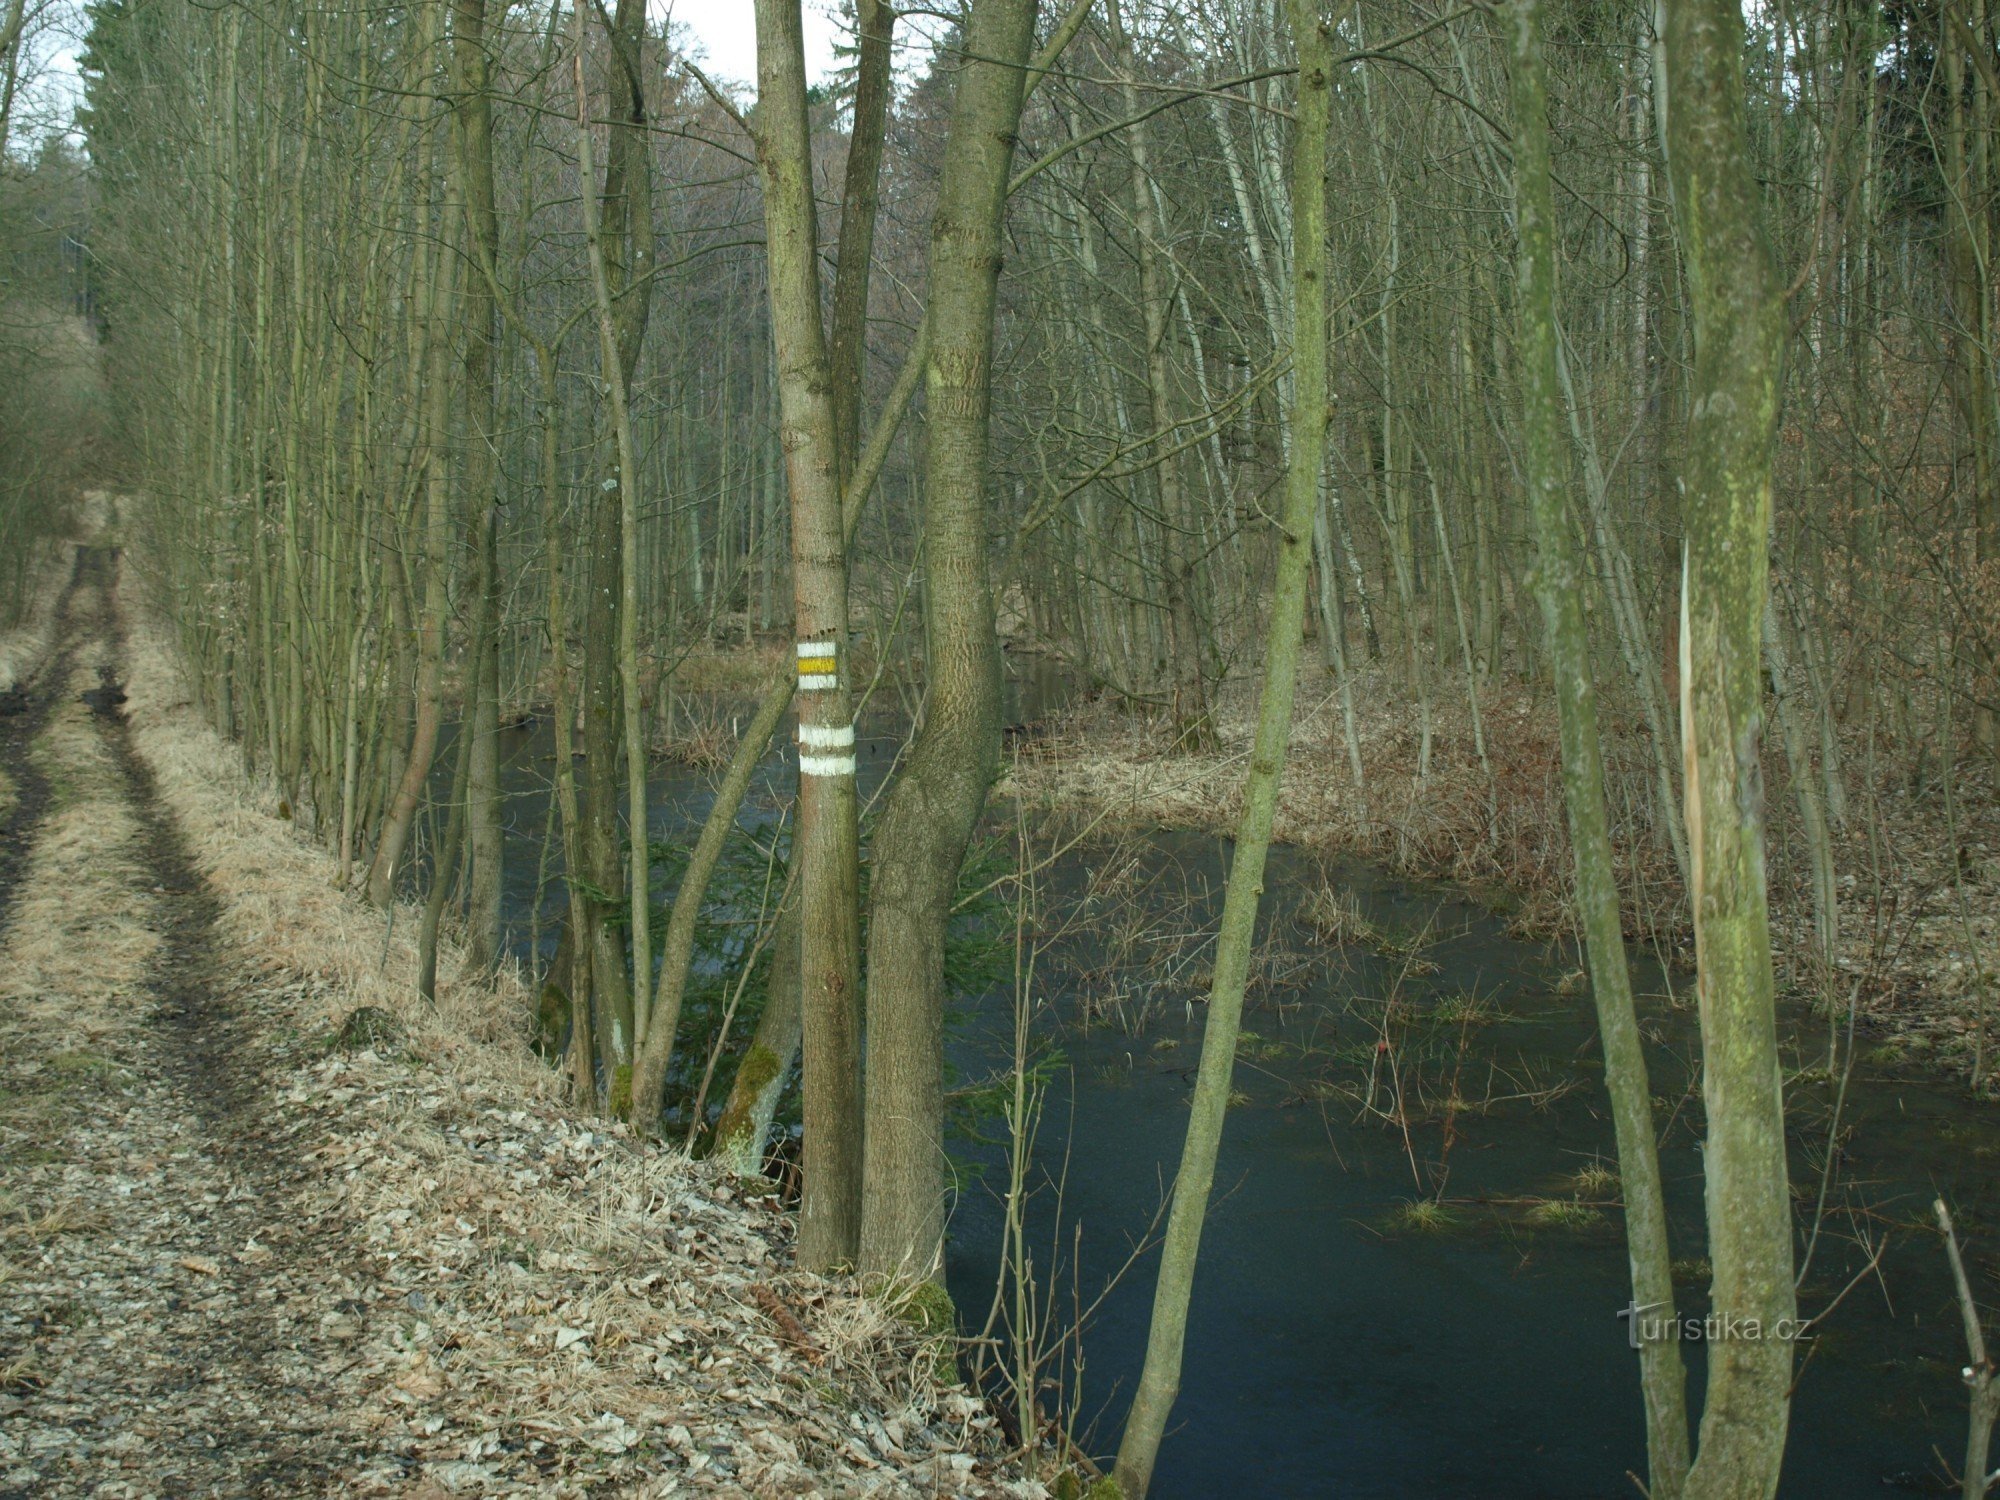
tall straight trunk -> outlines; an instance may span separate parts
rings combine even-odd
[[[1774,605],[1767,596],[1763,612],[1762,634],[1773,705],[1777,715],[1790,778],[1812,874],[1815,938],[1821,984],[1830,980],[1837,955],[1839,936],[1838,889],[1830,832],[1821,792],[1822,784],[1811,762]]]
[[[588,266],[598,329],[600,369],[610,410],[617,476],[610,486],[617,494],[618,549],[617,660],[622,718],[629,834],[631,842],[630,883],[632,1030],[629,1045],[619,1049],[618,1065],[629,1065],[631,1052],[644,1043],[650,990],[651,966],[648,834],[644,739],[640,723],[641,695],[636,634],[638,606],[637,460],[628,399],[629,369],[625,361],[621,325],[608,270],[604,214],[593,192],[595,169],[585,81],[585,31],[580,7],[575,14],[575,74],[579,167],[585,188],[581,196]],[[613,76],[618,76],[628,60],[624,44],[614,38]],[[615,1111],[621,1092],[614,1067],[612,1101]],[[614,183],[607,178],[606,203],[612,199]]]
[[[458,875],[469,806],[469,786],[475,751],[475,737],[470,720],[461,715],[452,779],[448,796],[446,826],[443,837],[433,845],[431,878],[419,927],[417,990],[422,999],[435,1004],[438,955],[443,912]],[[472,644],[472,676],[478,677],[486,643],[476,638]]]
[[[1671,1256],[1649,1082],[1622,933],[1603,766],[1583,606],[1585,580],[1565,497],[1571,470],[1563,433],[1565,400],[1557,367],[1557,247],[1539,0],[1511,0],[1508,11],[1513,108],[1519,343],[1523,391],[1521,454],[1539,554],[1535,581],[1544,621],[1559,710],[1563,784],[1575,864],[1578,917],[1584,932],[1619,1161],[1633,1302],[1664,1327],[1675,1327]],[[1675,1339],[1654,1339],[1640,1346],[1640,1377],[1647,1424],[1650,1494],[1657,1500],[1677,1500],[1687,1475],[1689,1444],[1684,1365]]]
[[[636,1029],[635,984],[648,978],[647,967],[629,965],[613,916],[626,902],[628,887],[619,826],[620,800],[630,803],[631,751],[624,744],[624,725],[638,715],[636,705],[626,705],[622,682],[628,573],[624,539],[628,497],[636,504],[636,475],[625,473],[613,415],[613,465],[621,471],[608,488],[596,482],[588,486],[582,697],[586,780],[582,809],[584,873],[597,895],[585,903],[593,1034],[614,1107],[623,1107]],[[610,121],[605,172],[597,203],[593,274],[602,271],[610,301],[615,357],[600,366],[600,377],[629,391],[638,364],[650,307],[653,240],[649,165],[639,51],[645,28],[641,0],[619,0],[609,28],[608,100]],[[631,825],[643,861],[645,819],[642,813]],[[595,179],[585,182],[586,194],[597,190]]]
[[[1968,469],[1974,561],[1989,560],[2000,542],[2000,437],[1993,367],[1991,284],[1992,215],[1988,118],[1992,109],[1984,68],[1975,68],[1970,81],[1966,74],[1966,45],[1989,47],[1984,0],[1951,0],[1942,7],[1940,45],[1948,101],[1945,170],[1950,201],[1947,255],[1956,364],[1952,386],[1966,434],[1966,452],[1959,469]],[[1966,650],[1973,676],[1973,724],[1976,741],[1992,749],[1996,744],[1996,722],[1990,691],[1982,691],[1981,678],[1993,668],[1991,642],[1975,633]]]
[[[803,1008],[804,1191],[799,1242],[800,1262],[819,1271],[853,1263],[861,1228],[861,1040],[858,821],[847,633],[847,567],[842,522],[841,463],[832,373],[822,320],[810,126],[799,0],[758,0],[757,11],[759,93],[756,150],[763,195],[768,283],[776,357],[779,424],[790,496],[799,723],[799,787],[794,852],[798,871],[801,1004]]]
[[[540,381],[538,441],[546,579],[546,603],[550,648],[550,690],[555,751],[555,799],[561,822],[571,964],[563,979],[572,1020],[571,1065],[575,1098],[587,1107],[595,1103],[595,1057],[592,1046],[593,942],[596,924],[589,899],[579,887],[579,873],[585,869],[584,830],[576,782],[574,745],[575,711],[570,678],[569,613],[565,539],[559,524],[561,483],[558,374],[554,349],[537,345],[534,356]]]
[[[1688,279],[1695,362],[1683,485],[1686,546],[1682,584],[1680,662],[1685,804],[1707,1124],[1705,1187],[1714,1316],[1733,1327],[1756,1321],[1762,1337],[1725,1337],[1707,1344],[1707,1392],[1696,1457],[1685,1493],[1695,1499],[1768,1496],[1776,1490],[1787,1432],[1793,1357],[1779,1326],[1794,1316],[1793,1246],[1766,888],[1761,747],[1763,685],[1760,667],[1784,310],[1761,223],[1745,120],[1742,17],[1736,0],[1664,0],[1665,120],[1674,207]]]
[[[466,813],[472,860],[467,964],[475,973],[488,970],[499,963],[503,849],[499,776],[499,616],[501,587],[498,554],[497,381],[494,273],[499,253],[490,90],[491,61],[486,48],[486,0],[452,0],[453,33],[451,55],[455,154],[469,248],[482,273],[469,276],[463,304],[465,398],[469,432],[463,473],[476,552],[471,622],[478,671],[465,688],[466,725],[471,737]]]
[[[930,342],[926,370],[929,425],[923,528],[928,697],[906,768],[890,795],[875,843],[868,954],[869,994],[862,1270],[929,1278],[940,1268],[944,1225],[943,1072],[944,939],[959,870],[998,766],[1001,744],[1000,660],[986,550],[988,425],[995,309],[1008,181],[1034,27],[1036,0],[972,0],[944,155],[930,246]]]
[[[1212,986],[1189,1122],[1165,1232],[1145,1359],[1120,1446],[1114,1480],[1128,1500],[1146,1495],[1178,1390],[1197,1256],[1224,1125],[1279,787],[1289,743],[1303,633],[1313,525],[1324,459],[1327,412],[1326,153],[1331,87],[1331,37],[1315,0],[1294,0],[1292,10],[1299,64],[1293,168],[1293,371],[1292,434],[1255,736],[1216,948]]]
[[[369,900],[385,906],[393,899],[395,878],[430,770],[438,739],[440,682],[446,629],[450,519],[449,453],[446,438],[451,382],[446,373],[444,328],[449,325],[454,294],[456,258],[442,255],[431,262],[425,297],[419,367],[429,373],[423,396],[423,519],[422,528],[423,602],[417,629],[413,722],[409,750],[391,801],[367,882]],[[455,203],[446,201],[445,223],[455,218]]]

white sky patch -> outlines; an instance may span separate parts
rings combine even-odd
[[[669,6],[654,0],[654,15],[667,16],[692,37],[696,62],[719,84],[727,82],[754,93],[756,73],[756,44],[753,0],[673,0]],[[846,40],[835,0],[805,0],[802,6],[807,82],[820,83],[836,70],[835,44]]]

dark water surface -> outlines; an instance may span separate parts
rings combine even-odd
[[[1266,960],[1251,1000],[1191,1314],[1182,1389],[1152,1493],[1164,1499],[1219,1496],[1634,1497],[1645,1460],[1635,1358],[1617,1314],[1629,1298],[1615,1187],[1586,1174],[1614,1156],[1591,1006],[1570,952],[1508,936],[1502,919],[1458,894],[1275,850],[1267,885]],[[1150,1226],[1179,1155],[1200,1042],[1207,933],[1220,909],[1225,849],[1214,840],[1164,832],[1114,849],[1092,844],[1062,857],[1042,882],[1038,928],[1074,918],[1037,959],[1031,1030],[1046,1080],[1029,1213],[1037,1276],[1064,1309],[1097,1298]],[[1815,1314],[1843,1293],[1885,1239],[1889,1248],[1817,1331],[1797,1389],[1782,1495],[1808,1498],[1940,1492],[1941,1463],[1962,1458],[1966,1417],[1961,1326],[1928,1204],[1942,1190],[1959,1208],[1982,1298],[1994,1303],[2000,1234],[2000,1115],[1935,1078],[1897,1077],[1864,1061],[1848,1090],[1835,1181],[1800,1305]],[[1635,972],[1649,1035],[1677,1257],[1703,1256],[1694,1025],[1686,977],[1643,965]],[[1124,1274],[1085,1329],[1081,1403],[1088,1451],[1112,1450],[1144,1348],[1156,1263],[1149,1255]],[[959,1305],[976,1324],[992,1300],[1007,1176],[1001,1147],[964,1135],[947,1273]],[[518,948],[528,940],[551,766],[546,731],[509,732],[508,916]],[[1795,1008],[1786,1015],[1794,1181],[1810,1221],[1837,1081],[1824,1077],[1828,1024]],[[1012,988],[957,1003],[950,1051],[957,1082],[969,1087],[1005,1069],[1015,1050]],[[1314,941],[1293,911],[1329,874],[1390,941],[1332,946]],[[694,829],[712,800],[705,777],[663,765],[655,776],[654,838]],[[880,783],[901,740],[887,721],[862,734],[863,793]],[[785,792],[784,756],[771,758],[751,817],[769,821]],[[1400,1217],[1419,1200],[1442,1201],[1452,1222],[1441,1231],[1411,1230]],[[1684,1311],[1705,1312],[1706,1266],[1691,1264],[1678,1287]],[[1691,1346],[1690,1407],[1699,1410],[1701,1350]],[[546,951],[556,931],[552,886],[541,936]],[[1031,691],[1016,717],[1041,711]]]

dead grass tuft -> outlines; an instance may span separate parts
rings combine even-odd
[[[1350,944],[1377,946],[1381,940],[1380,930],[1363,912],[1358,897],[1350,890],[1323,881],[1299,904],[1298,918],[1317,942],[1329,946],[1344,946]]]

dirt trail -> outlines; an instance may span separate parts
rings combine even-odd
[[[295,1314],[341,1273],[322,1240],[295,1241],[301,1172],[263,1068],[269,1046],[253,1043],[215,944],[216,901],[199,875],[121,715],[123,638],[114,597],[116,550],[82,548],[59,621],[58,645],[7,748],[21,798],[9,832],[30,846],[9,848],[13,896],[0,931],[14,999],[0,1079],[9,1207],[0,1302],[0,1494],[323,1494],[355,1458],[336,1381],[343,1346]]]
[[[80,549],[55,612],[56,649],[27,683],[0,694],[0,776],[4,776],[10,796],[0,807],[0,925],[6,921],[10,897],[48,804],[48,783],[30,752],[68,680],[75,641],[69,627],[72,604],[85,577],[86,553]],[[88,561],[94,574],[103,564],[93,552]]]
[[[566,1107],[560,1078],[526,1046],[527,989],[511,975],[465,982],[461,953],[446,953],[437,1003],[415,1003],[413,923],[393,926],[337,889],[331,856],[304,841],[182,695],[176,664],[121,580],[116,548],[81,549],[40,672],[0,730],[0,767],[12,789],[0,922],[0,1496],[578,1495],[582,1494],[1046,1498],[1005,1456],[983,1402],[941,1380],[941,1346],[860,1285],[807,1276],[789,1263],[790,1224],[772,1193]]]

